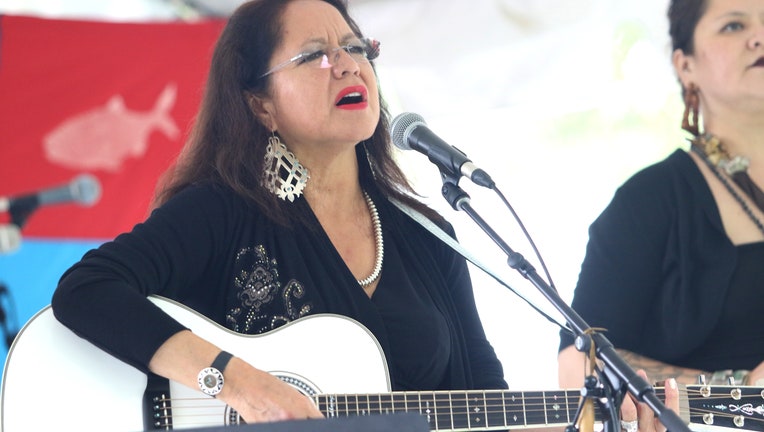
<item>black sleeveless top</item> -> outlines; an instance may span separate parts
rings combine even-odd
[[[590,326],[608,329],[605,336],[617,347],[676,366],[714,371],[726,369],[752,369],[764,360],[764,319],[761,308],[764,304],[764,242],[738,246],[731,243],[724,229],[715,200],[703,175],[686,151],[679,149],[663,160],[640,171],[619,187],[609,205],[589,228],[589,242],[571,305]],[[573,343],[573,337],[561,331],[560,350]]]
[[[715,370],[719,364],[724,364],[730,369],[753,369],[764,360],[764,311],[762,307],[764,303],[764,242],[741,245],[737,247],[737,264],[724,303],[722,313],[714,329],[703,344],[687,356],[685,363],[690,367],[705,370]]]

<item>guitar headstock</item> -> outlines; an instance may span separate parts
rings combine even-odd
[[[757,387],[737,386],[687,385],[686,389],[690,412],[690,429],[700,431],[716,431],[733,429],[755,431],[764,431],[764,388]]]

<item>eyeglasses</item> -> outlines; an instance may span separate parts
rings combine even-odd
[[[354,39],[347,44],[334,48],[321,48],[314,51],[303,52],[275,66],[260,76],[259,79],[281,70],[294,63],[298,66],[302,65],[306,65],[310,67],[322,69],[331,67],[336,63],[340,50],[344,51],[348,54],[359,64],[366,63],[377,58],[380,51],[380,42],[372,38]]]

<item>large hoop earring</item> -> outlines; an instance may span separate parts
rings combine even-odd
[[[268,140],[264,162],[264,170],[262,182],[263,186],[283,200],[288,200],[293,203],[295,198],[301,195],[306,185],[309,178],[309,171],[303,166],[302,166],[294,154],[288,151],[286,147],[274,132]]]
[[[689,132],[696,137],[700,135],[698,122],[699,108],[699,89],[695,84],[690,83],[684,92],[684,98],[685,110],[683,115],[682,126],[683,129]]]

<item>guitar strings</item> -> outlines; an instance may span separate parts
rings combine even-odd
[[[344,394],[340,395],[324,394],[313,396],[313,400],[320,406],[327,406],[325,415],[329,413],[326,400],[332,398],[333,414],[345,417],[355,415],[361,412],[382,414],[396,412],[421,412],[424,416],[427,402],[430,402],[431,416],[438,419],[453,417],[478,419],[490,417],[494,420],[499,416],[514,413],[525,413],[524,417],[518,417],[514,425],[525,425],[528,418],[535,419],[540,416],[546,420],[550,410],[545,408],[558,404],[567,406],[551,412],[563,414],[559,421],[551,422],[533,423],[533,425],[545,425],[566,424],[573,420],[578,404],[579,395],[562,391],[556,397],[542,394],[524,397],[522,392],[509,392],[509,399],[505,396],[508,392],[504,390],[479,392],[483,397],[470,397],[469,393],[454,395],[451,391],[437,392],[396,392],[380,394]],[[700,401],[711,403],[733,400],[741,407],[735,412],[722,412],[721,409],[730,410],[729,406],[720,406],[708,408],[689,407],[689,414],[683,406],[679,415],[700,416],[711,413],[718,418],[732,418],[743,416],[745,422],[764,423],[764,393],[742,394],[736,398],[727,393],[710,393],[705,397],[700,390],[686,389],[686,399],[693,402]],[[184,411],[194,409],[209,409],[208,405],[218,404],[221,402],[203,397],[198,398],[170,399],[163,400],[171,405],[173,401],[195,401],[201,404],[197,406],[184,406]],[[663,388],[656,387],[656,395],[663,398]],[[169,418],[188,417],[178,414],[170,414]],[[436,395],[445,396],[450,394],[450,398],[436,399]],[[449,408],[444,412],[437,412],[445,406]],[[598,419],[602,418],[599,408],[597,408]],[[505,422],[504,425],[512,426],[514,422]],[[760,406],[754,407],[753,401],[759,402]],[[479,412],[472,411],[475,407],[480,408]],[[189,414],[190,418],[202,414]],[[394,401],[395,396],[404,400]],[[762,418],[752,417],[758,413]]]

